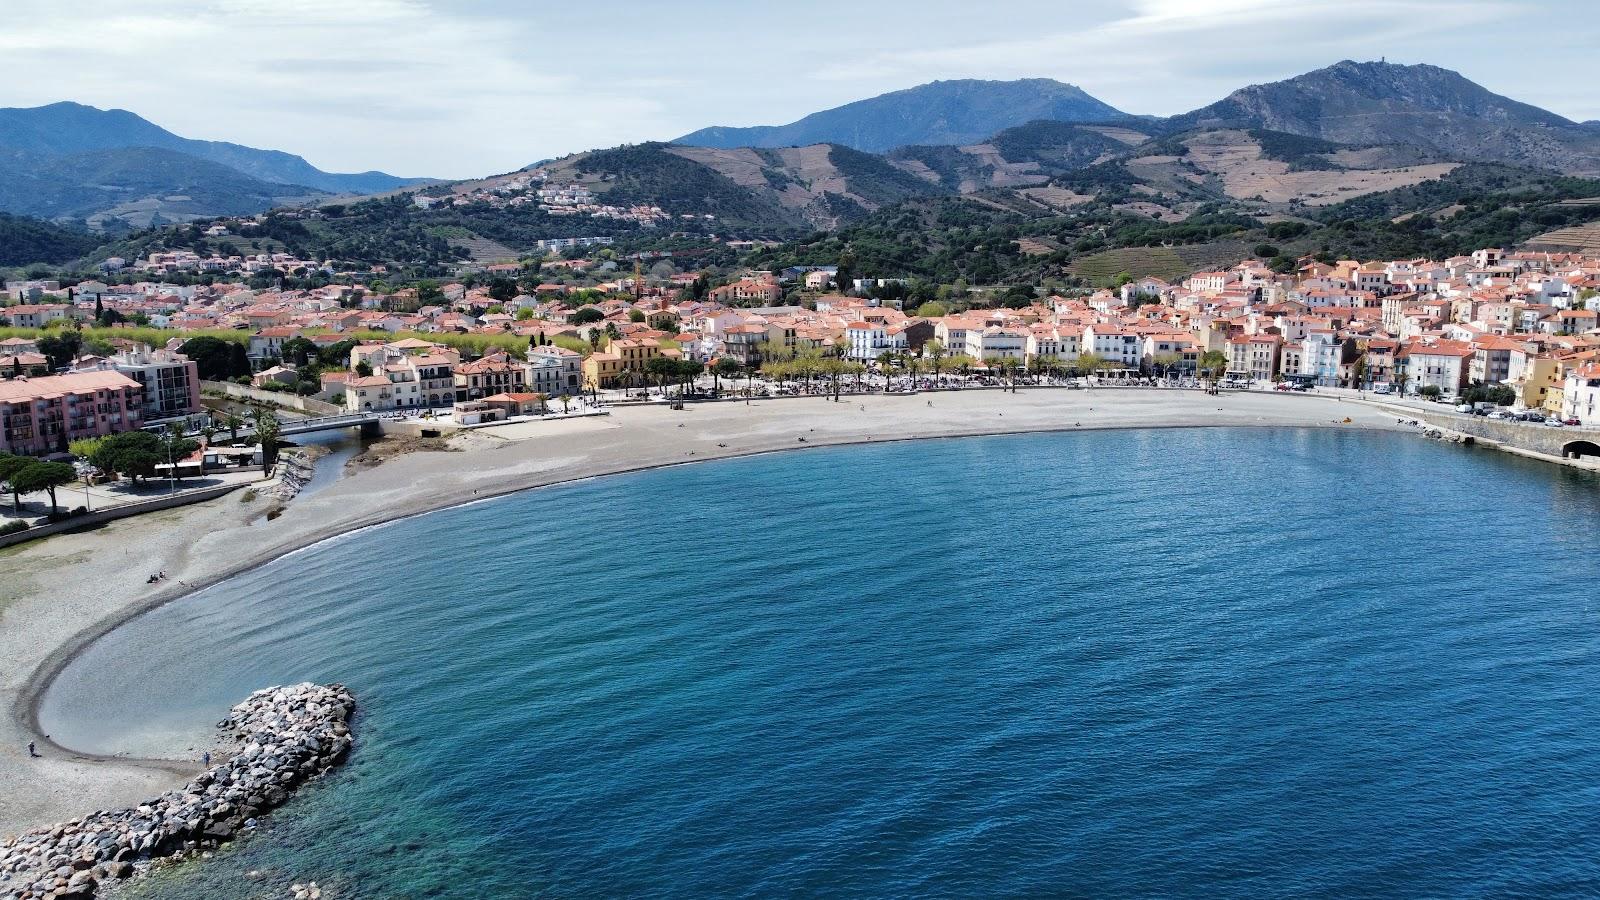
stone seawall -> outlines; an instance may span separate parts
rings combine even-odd
[[[1600,429],[1574,427],[1552,428],[1533,423],[1515,422],[1379,403],[1380,407],[1405,420],[1418,420],[1432,427],[1472,437],[1476,442],[1559,459],[1573,459],[1575,453],[1591,463],[1600,461]]]
[[[219,727],[233,752],[227,760],[197,776],[185,786],[129,809],[97,812],[51,828],[36,829],[0,843],[0,896],[24,900],[78,900],[93,897],[102,882],[130,877],[138,870],[136,864],[211,848],[256,825],[257,817],[284,802],[296,786],[321,774],[344,758],[352,742],[348,720],[354,709],[354,697],[342,685],[303,684],[260,690],[235,707]]]

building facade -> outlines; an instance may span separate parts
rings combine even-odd
[[[109,435],[138,428],[142,425],[144,403],[140,384],[122,373],[108,369],[34,378],[23,378],[0,381],[0,451],[23,455],[37,455],[64,452],[72,441]]]

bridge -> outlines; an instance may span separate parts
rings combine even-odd
[[[365,434],[376,434],[383,415],[375,412],[360,412],[354,413],[299,419],[279,419],[278,437],[288,438],[292,436],[345,428],[359,427]],[[254,435],[255,427],[253,422],[247,420],[238,430],[239,436]]]
[[[328,430],[352,427],[360,427],[363,431],[375,433],[383,415],[372,412],[353,413],[303,419],[280,421],[279,434],[285,437]]]

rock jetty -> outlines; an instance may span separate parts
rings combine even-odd
[[[323,773],[344,758],[353,742],[348,721],[356,703],[344,685],[302,684],[260,690],[235,707],[219,725],[231,757],[197,776],[183,787],[129,809],[102,811],[52,827],[33,830],[0,844],[0,896],[22,900],[76,900],[93,897],[101,883],[131,877],[139,862],[194,853],[213,847],[254,826],[259,815],[283,803],[296,786]]]

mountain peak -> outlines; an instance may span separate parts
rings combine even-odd
[[[1582,174],[1595,172],[1600,162],[1592,131],[1554,113],[1496,94],[1455,71],[1431,65],[1344,61],[1277,82],[1247,86],[1208,106],[1166,121],[1168,130],[1227,127],[1259,128],[1351,145],[1408,145],[1447,158],[1498,162]]]
[[[738,147],[773,148],[833,143],[869,152],[882,152],[905,145],[959,145],[976,143],[1002,130],[1037,120],[1095,122],[1125,119],[1130,116],[1098,100],[1075,86],[1042,77],[1009,81],[969,79],[943,80],[903,89],[819,112],[783,126],[717,127],[703,129],[677,139],[674,143],[727,149]]]

